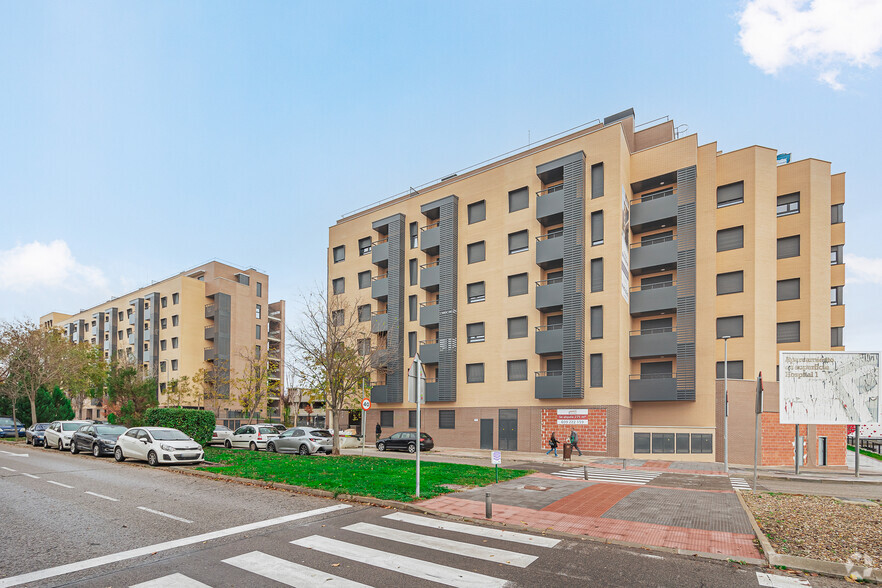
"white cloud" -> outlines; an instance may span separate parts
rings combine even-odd
[[[0,291],[9,291],[19,293],[34,292],[41,289],[52,290],[65,290],[73,292],[90,292],[103,295],[108,289],[108,282],[102,271],[98,268],[84,265],[77,262],[66,242],[62,240],[56,240],[45,244],[36,241],[28,244],[16,246],[11,249],[0,251]]]
[[[837,91],[845,88],[838,80],[842,66],[875,67],[879,64],[879,52],[882,47],[882,2],[877,0],[749,0],[740,16],[740,45],[752,63],[768,74],[775,74],[788,66],[799,65],[807,66],[818,71],[818,79]]]
[[[846,285],[857,284],[882,284],[882,258],[871,258],[847,254],[845,258],[847,276],[846,281]]]

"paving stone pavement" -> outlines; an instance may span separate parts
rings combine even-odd
[[[458,498],[484,503],[487,490],[491,491],[493,503],[516,506],[539,510],[593,484],[592,482],[545,478],[540,479],[534,476],[526,477],[499,483],[488,488],[481,488],[459,492],[454,495]]]
[[[732,489],[728,477],[720,476],[710,476],[695,474],[683,474],[663,473],[653,479],[649,485],[655,487],[659,487],[680,488],[698,490],[708,490],[727,491]]]

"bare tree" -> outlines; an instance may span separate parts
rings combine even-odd
[[[265,406],[269,391],[278,387],[278,382],[269,378],[270,373],[269,362],[267,356],[258,357],[252,349],[243,349],[239,354],[243,361],[243,368],[232,380],[232,385],[236,390],[239,403],[249,415],[248,424],[252,422],[254,414],[260,406]]]
[[[194,375],[192,379],[193,384],[197,386],[201,386],[203,392],[202,396],[205,405],[211,405],[216,417],[220,416],[221,401],[229,398],[231,381],[229,370],[229,362],[226,360],[217,360],[210,363],[210,368],[200,368]]]

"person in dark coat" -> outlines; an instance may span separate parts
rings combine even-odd
[[[553,451],[556,458],[557,454],[556,450],[558,445],[558,440],[557,440],[554,432],[552,432],[549,442],[550,450],[545,454],[548,455]]]
[[[582,453],[578,446],[578,437],[576,431],[573,429],[571,429],[571,433],[569,441],[573,449],[577,450],[580,456],[582,456]]]
[[[375,429],[376,437],[377,442],[380,438],[382,433],[382,429],[380,423],[378,422]]]

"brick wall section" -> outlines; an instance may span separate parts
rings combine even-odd
[[[794,465],[793,444],[795,433],[795,425],[779,423],[779,413],[764,412],[761,417],[762,437],[762,465],[779,466],[790,466]],[[807,437],[805,445],[807,452],[804,461],[805,466],[817,466],[819,457],[818,453],[819,447],[818,437],[823,436],[827,437],[827,466],[846,466],[846,425],[818,425],[812,426],[800,425],[800,435]]]
[[[833,466],[842,466],[846,465],[847,457],[847,440],[846,425],[817,425],[817,436],[827,436],[827,451],[828,465]],[[817,443],[813,449],[817,453]]]
[[[580,416],[575,418],[584,418],[589,422],[585,424],[566,425],[557,423],[558,419],[557,409],[542,409],[541,414],[541,436],[542,446],[547,452],[551,433],[554,432],[560,444],[559,450],[562,450],[563,443],[567,441],[571,430],[575,430],[578,437],[578,445],[583,453],[606,455],[608,434],[607,423],[607,409],[588,409],[588,416]]]

